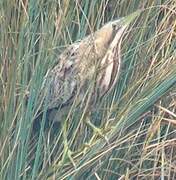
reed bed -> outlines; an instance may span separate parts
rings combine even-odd
[[[176,133],[175,129],[176,125],[176,33],[176,2],[172,0],[116,0],[98,0],[94,1],[88,0],[54,0],[1,0],[0,5],[0,131],[0,179],[74,179],[167,179],[176,179]],[[90,118],[94,124],[102,129],[109,142],[98,136],[83,124],[84,109],[72,106],[63,118],[64,124],[54,129],[45,127],[46,121],[45,112],[41,122],[41,127],[37,136],[32,134],[32,125],[42,101],[40,94],[41,87],[46,71],[56,63],[58,55],[70,44],[93,32],[103,24],[111,20],[127,15],[139,9],[143,11],[130,27],[127,34],[123,40],[122,55],[122,67],[116,87],[92,111]],[[67,136],[68,147],[64,147],[63,130]],[[72,153],[67,153],[69,148]]]

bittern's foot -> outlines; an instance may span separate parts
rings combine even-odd
[[[67,136],[66,133],[67,135],[66,130],[66,123],[65,121],[63,128],[63,136],[64,150],[63,149],[64,153],[63,151],[63,156],[61,161],[63,162],[67,160],[68,159],[69,159],[73,166],[76,168],[76,165],[73,158],[72,157],[73,152],[71,151],[68,144]]]
[[[72,152],[68,145],[67,140],[65,141],[64,139],[64,146],[62,158],[60,162],[58,163],[62,166],[64,164],[66,164],[64,163],[70,161],[74,167],[75,169],[76,167],[76,165],[73,158],[72,159],[73,150]]]
[[[91,123],[89,119],[86,119],[85,123],[92,129],[95,133],[96,134],[105,139],[108,144],[108,139],[104,134],[101,129],[96,127],[93,123]]]
[[[68,146],[64,148],[64,152],[62,160],[63,161],[67,160],[65,159],[69,159],[69,160],[72,164],[74,167],[75,169],[76,167],[76,165],[73,158],[72,157],[73,152],[70,150]]]

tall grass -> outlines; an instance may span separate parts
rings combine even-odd
[[[69,0],[59,1],[31,0],[1,0],[0,6],[0,113],[0,179],[118,179],[147,179],[151,178],[176,179],[175,168],[175,119],[176,97],[175,90],[176,78],[175,74],[176,70],[176,2],[172,0],[135,0],[131,1],[127,0],[120,1],[106,0],[87,1]],[[46,112],[46,104],[44,108],[44,114],[41,120],[41,127],[37,135],[32,134],[32,124],[41,105],[43,100],[40,96],[40,89],[46,73],[57,62],[59,54],[71,43],[93,32],[106,22],[129,14],[141,8],[142,13],[131,26],[123,41],[122,53],[123,65],[120,74],[120,78],[112,93],[107,95],[92,113],[91,120],[94,124],[101,128],[109,142],[98,136],[83,124],[85,110],[73,107],[66,111],[64,116],[63,125],[54,130],[45,128]],[[64,142],[66,138],[68,142]]]

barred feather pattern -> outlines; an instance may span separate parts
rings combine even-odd
[[[112,89],[116,82],[119,74],[121,61],[120,52],[122,37],[125,27],[119,27],[114,28],[113,24],[109,23],[99,30],[93,35],[90,35],[82,40],[74,43],[64,50],[64,52],[59,56],[57,65],[52,69],[47,72],[42,88],[48,91],[48,109],[56,108],[64,106],[71,104],[76,96],[80,99],[78,102],[81,101],[88,89],[90,84],[93,84],[93,90],[91,93],[91,101],[103,96]],[[91,82],[95,81],[95,83]]]

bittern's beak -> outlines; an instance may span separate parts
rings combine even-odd
[[[112,22],[113,26],[116,31],[116,34],[114,40],[114,46],[115,44],[118,40],[118,39],[122,38],[125,31],[131,22],[138,16],[139,16],[139,15],[141,11],[139,10],[129,15],[118,20],[116,20]]]
[[[127,16],[120,19],[120,21],[121,25],[127,27],[138,15],[139,17],[139,15],[141,12],[141,10],[139,10]]]
[[[114,26],[115,28],[117,25],[117,30],[119,26],[120,27],[124,30],[128,27],[131,22],[138,16],[139,16],[139,15],[141,11],[142,10],[139,10],[127,16],[114,21],[112,23]]]

